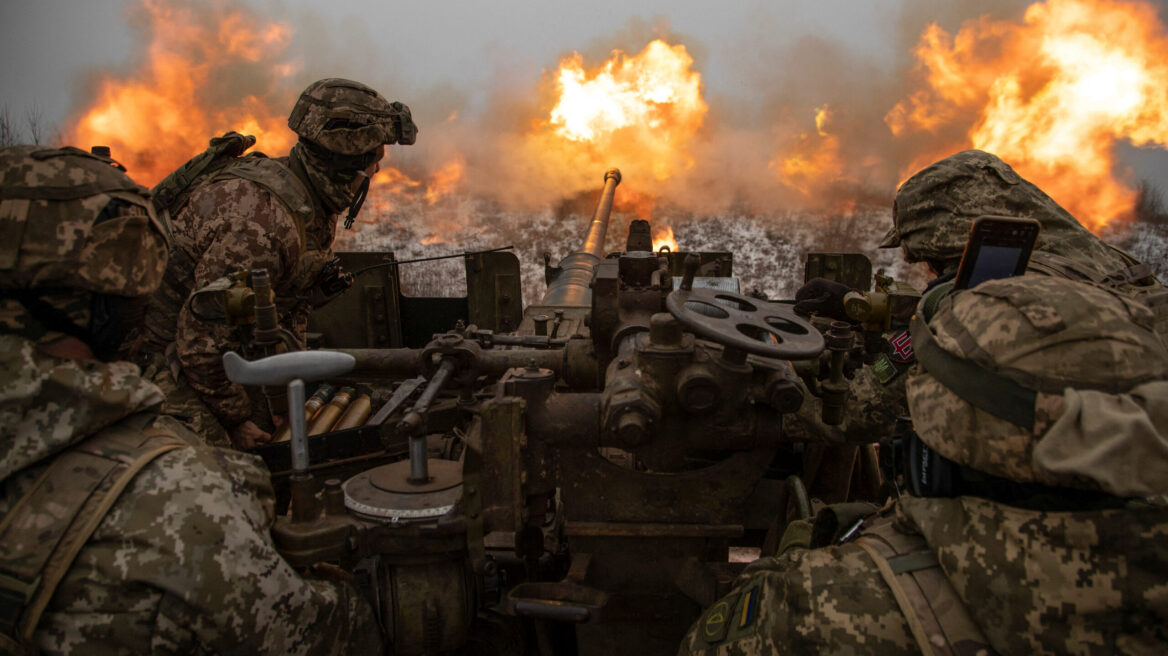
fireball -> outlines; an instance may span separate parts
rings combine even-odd
[[[637,55],[629,56],[621,51],[613,51],[611,59],[589,70],[578,53],[562,61],[554,77],[554,103],[546,120],[538,124],[529,149],[530,155],[552,169],[572,176],[582,169],[589,171],[618,167],[632,180],[662,181],[695,165],[689,148],[709,109],[702,97],[701,75],[692,69],[693,60],[683,44],[671,45],[661,40],[653,40]],[[591,186],[593,180],[589,177],[581,186]]]
[[[299,70],[299,65],[282,57],[292,35],[286,23],[266,20],[239,9],[205,8],[160,0],[143,0],[140,9],[148,21],[150,40],[145,59],[132,76],[101,75],[93,101],[74,118],[66,142],[81,146],[110,145],[113,156],[125,164],[136,181],[149,186],[158,182],[194,154],[206,148],[209,139],[232,129],[258,137],[257,149],[280,154],[292,146],[294,135],[284,124],[297,90],[288,86],[287,78]],[[245,75],[258,77],[249,87],[260,92],[230,97],[220,88]]]
[[[1151,4],[1102,0],[1048,0],[1028,7],[1021,25],[982,18],[967,22],[955,36],[934,25],[926,29],[914,52],[927,87],[916,91],[892,109],[885,119],[894,134],[931,133],[971,115],[966,146],[986,150],[1001,157],[1072,212],[1084,225],[1097,230],[1110,220],[1130,212],[1136,197],[1116,159],[1116,145],[1124,140],[1138,146],[1168,146],[1168,37]],[[950,152],[930,152],[914,161],[905,175]]]

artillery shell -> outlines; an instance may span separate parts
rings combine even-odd
[[[362,394],[355,399],[343,415],[332,429],[332,431],[338,431],[352,428],[363,425],[365,421],[371,414],[371,400],[370,396],[366,394]]]

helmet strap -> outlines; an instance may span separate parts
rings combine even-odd
[[[366,173],[362,170],[357,172],[357,176],[362,178],[361,184],[354,195],[344,222],[345,229],[350,229],[366,198],[370,184],[370,179]]]

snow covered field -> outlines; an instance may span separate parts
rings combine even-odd
[[[656,207],[653,222],[654,234],[669,225],[681,251],[730,251],[734,257],[734,270],[745,292],[757,288],[773,299],[792,298],[802,281],[803,263],[808,252],[864,252],[875,266],[920,288],[929,278],[922,265],[907,265],[899,258],[899,250],[875,248],[891,224],[891,210],[885,207],[858,207],[848,215],[821,215],[797,212],[762,215],[745,212],[699,217],[685,211]],[[553,265],[580,245],[590,221],[594,196],[583,196],[540,211],[510,212],[487,200],[449,197],[432,206],[421,201],[402,204],[390,209],[369,207],[352,231],[339,231],[337,250],[392,251],[402,260],[513,245],[521,263],[525,305],[539,301],[544,291],[543,255],[550,252]],[[1150,264],[1162,280],[1168,280],[1168,222],[1150,222],[1110,227],[1103,237]],[[401,276],[406,293],[415,296],[452,296],[464,294],[463,261],[455,259],[402,266]],[[623,250],[628,224],[636,216],[620,210],[619,195],[607,236],[608,251]]]

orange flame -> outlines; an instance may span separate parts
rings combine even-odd
[[[1072,212],[1085,225],[1095,230],[1131,210],[1136,193],[1122,181],[1125,172],[1117,165],[1115,147],[1123,139],[1137,146],[1168,145],[1168,37],[1151,4],[1102,0],[1048,0],[1028,7],[1022,25],[982,18],[965,23],[954,37],[936,25],[928,26],[914,52],[928,85],[894,107],[885,119],[893,133],[930,132],[973,116],[967,145],[997,154]],[[950,152],[923,153],[910,167],[909,173]]]
[[[585,69],[583,58],[577,54],[562,61],[555,77],[555,101],[547,121],[537,127],[532,152],[550,165],[566,169],[577,169],[583,161],[596,168],[616,166],[632,179],[664,181],[678,172],[692,167],[694,162],[687,149],[709,109],[702,97],[701,75],[692,69],[693,62],[684,45],[670,45],[661,40],[653,40],[637,55],[629,56],[618,50],[604,64],[590,71]]]
[[[114,157],[123,162],[138,183],[152,185],[206,146],[208,139],[232,129],[258,137],[257,148],[280,155],[292,145],[294,136],[284,122],[296,92],[286,87],[286,78],[299,70],[299,64],[280,59],[293,34],[288,24],[263,20],[245,11],[217,6],[214,11],[165,0],[142,0],[140,8],[148,20],[151,38],[145,63],[130,79],[108,74],[98,81],[96,99],[74,119],[66,141],[81,147],[100,144],[110,146]],[[230,96],[224,92],[227,81],[241,75],[249,76],[249,88],[274,89],[269,95]]]
[[[424,196],[427,205],[434,205],[439,199],[450,194],[457,188],[463,177],[466,166],[465,160],[460,155],[445,165],[430,177]]]
[[[813,184],[828,179],[837,179],[844,173],[844,164],[840,156],[841,145],[839,137],[827,131],[827,126],[832,117],[832,110],[827,104],[816,109],[815,117],[816,133],[799,135],[791,151],[782,155],[771,161],[770,167],[777,171],[781,181],[797,189],[804,194],[811,193]]]
[[[653,251],[659,251],[662,247],[666,247],[672,252],[678,252],[679,248],[671,226],[667,226],[660,230],[654,230],[653,245]]]

